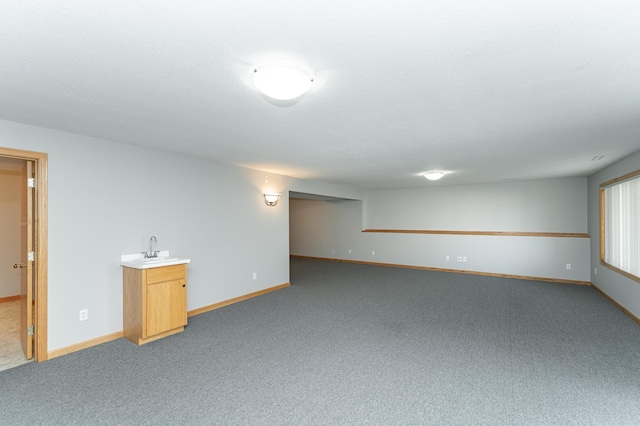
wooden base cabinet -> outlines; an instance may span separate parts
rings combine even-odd
[[[123,315],[124,337],[139,345],[183,331],[187,321],[187,301],[186,297],[187,271],[187,264],[175,265],[144,269],[139,269],[123,267]]]

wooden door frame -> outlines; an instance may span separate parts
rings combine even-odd
[[[46,361],[48,357],[48,212],[47,208],[48,192],[48,154],[44,153],[0,147],[0,157],[5,157],[35,162],[36,185],[34,202],[35,206],[35,260],[34,271],[36,275],[36,282],[34,290],[35,304],[34,360],[38,362]]]

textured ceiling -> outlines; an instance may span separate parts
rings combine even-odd
[[[209,1],[73,0],[44,1],[4,0],[0,12],[0,118],[202,157],[291,176],[346,183],[365,188],[410,187],[588,175],[640,148],[640,2],[619,0],[595,1],[543,0],[515,2],[504,0],[466,1],[336,1],[319,2],[236,0]],[[283,108],[269,103],[252,88],[250,78],[253,67],[271,59],[292,59],[315,73],[314,89],[297,104]],[[436,184],[418,176],[433,168],[452,172]]]

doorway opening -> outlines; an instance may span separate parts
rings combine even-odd
[[[48,333],[47,315],[48,285],[47,267],[48,249],[47,231],[48,227],[47,200],[47,165],[48,155],[44,153],[0,147],[0,160],[4,160],[4,164],[14,164],[20,171],[19,183],[21,194],[20,237],[20,257],[12,261],[3,259],[6,266],[19,270],[21,280],[19,295],[5,298],[3,305],[9,310],[8,306],[15,301],[19,308],[20,323],[18,332],[25,359],[33,359],[38,362],[46,361],[48,357],[47,341]]]

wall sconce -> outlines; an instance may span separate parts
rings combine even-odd
[[[280,196],[280,194],[272,193],[265,193],[263,194],[264,196],[266,205],[270,206],[274,206],[278,203]]]

